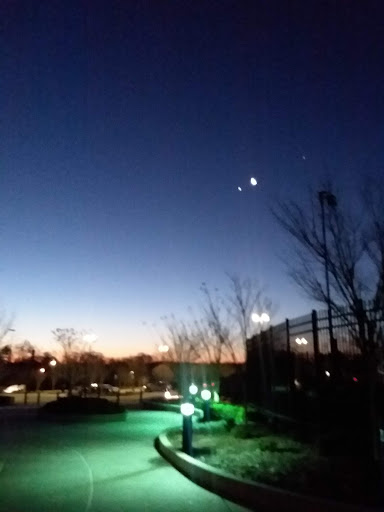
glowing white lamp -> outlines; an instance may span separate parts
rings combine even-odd
[[[210,399],[211,397],[211,391],[207,390],[209,389],[206,389],[202,390],[201,394],[201,398],[206,401]]]
[[[181,414],[184,416],[192,416],[195,410],[194,405],[190,403],[182,403],[180,407]]]
[[[191,395],[196,395],[198,391],[198,389],[196,385],[195,384],[191,384],[189,387],[189,391]]]

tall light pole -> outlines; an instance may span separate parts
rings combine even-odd
[[[260,325],[259,333],[259,340],[258,345],[259,357],[261,384],[262,397],[263,399],[266,391],[266,378],[264,360],[262,347],[261,342],[261,333],[263,329],[263,325],[270,322],[270,317],[267,313],[263,312],[262,314],[253,313],[251,316],[251,320],[258,325]]]
[[[57,361],[54,359],[52,359],[49,363],[49,364],[51,368],[51,374],[52,390],[54,390],[55,386],[56,379],[55,378],[55,368],[57,364]]]
[[[330,291],[329,268],[329,257],[328,252],[326,231],[325,214],[325,204],[330,208],[336,208],[337,204],[336,198],[332,193],[323,190],[318,193],[319,200],[321,208],[322,230],[324,252],[325,268],[326,294],[326,298],[328,314],[329,335],[330,339],[331,354],[333,362],[333,372],[335,376],[337,373],[337,356],[338,350],[337,345],[337,341],[334,337],[333,330],[333,325],[331,301]]]

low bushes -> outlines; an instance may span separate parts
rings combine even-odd
[[[63,398],[48,403],[43,406],[41,410],[43,413],[65,415],[69,414],[78,415],[88,415],[111,414],[123,413],[124,409],[123,407],[106,399],[96,398],[85,398],[74,396],[71,397]]]
[[[241,425],[243,422],[244,424],[245,416],[244,406],[235,405],[224,403],[219,402],[219,403],[211,403],[211,409],[217,418],[222,419],[226,421],[229,427],[232,427],[236,425]]]

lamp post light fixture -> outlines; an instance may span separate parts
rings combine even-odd
[[[266,396],[267,385],[265,365],[264,359],[264,355],[262,347],[262,336],[263,324],[266,324],[270,322],[270,316],[264,312],[260,314],[254,313],[251,316],[251,320],[255,323],[260,325],[260,332],[258,338],[258,351],[260,370],[261,388],[262,397]],[[248,356],[246,362],[246,380],[248,377]],[[247,405],[245,399],[245,416],[247,419]],[[246,392],[247,390],[247,379],[245,382]]]
[[[337,371],[337,354],[338,352],[337,341],[333,333],[333,323],[330,291],[329,268],[329,257],[326,233],[325,210],[325,205],[327,205],[329,209],[335,210],[337,206],[337,200],[334,194],[328,191],[324,190],[318,193],[321,210],[322,231],[324,255],[326,290],[326,298],[328,313],[328,322],[331,351],[334,372]]]
[[[52,359],[49,363],[49,364],[51,368],[51,374],[52,390],[54,390],[55,386],[55,368],[57,364],[57,361],[54,359]]]
[[[265,323],[271,322],[270,321],[270,316],[266,313],[265,312],[260,315],[256,313],[253,313],[251,316],[251,320],[255,323],[263,325]]]
[[[192,425],[192,416],[195,410],[193,403],[184,403],[180,405],[180,410],[183,417],[182,445],[183,452],[187,454],[192,456],[192,434],[193,430]]]
[[[194,404],[196,396],[198,392],[198,387],[194,384],[192,383],[189,387],[189,392],[191,400]]]
[[[203,421],[205,422],[209,422],[210,420],[210,400],[212,395],[211,391],[207,389],[203,389],[201,392],[201,397],[203,401],[203,414],[204,412]]]
[[[40,402],[40,387],[42,382],[43,382],[45,374],[46,371],[44,367],[40,367],[38,371],[36,381],[37,400],[37,404],[41,403]]]
[[[189,391],[191,395],[196,395],[198,391],[198,389],[196,385],[195,384],[191,384],[189,387]]]
[[[304,337],[300,338],[298,336],[295,340],[295,342],[299,345],[307,345],[308,343],[308,342]]]

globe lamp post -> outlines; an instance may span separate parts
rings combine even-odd
[[[192,403],[196,402],[195,401],[196,396],[198,392],[198,388],[195,384],[191,384],[189,387],[189,392]]]
[[[210,421],[210,400],[212,395],[210,390],[206,389],[203,389],[201,393],[201,397],[203,401],[203,412],[204,414],[203,421],[206,422]]]
[[[55,375],[55,368],[57,364],[57,361],[54,359],[52,359],[49,363],[49,364],[51,368],[51,374],[52,390],[54,390],[55,386],[55,380],[56,382]]]
[[[187,454],[192,456],[192,416],[195,410],[193,403],[182,403],[180,409],[181,413],[183,417],[182,445],[183,452]]]
[[[261,393],[262,401],[264,401],[266,394],[267,387],[266,378],[266,373],[264,359],[264,353],[262,347],[262,337],[263,325],[270,323],[270,316],[264,312],[260,314],[254,313],[251,315],[251,319],[255,324],[261,326],[258,335],[258,346],[260,371],[261,385],[260,390],[261,388]]]

